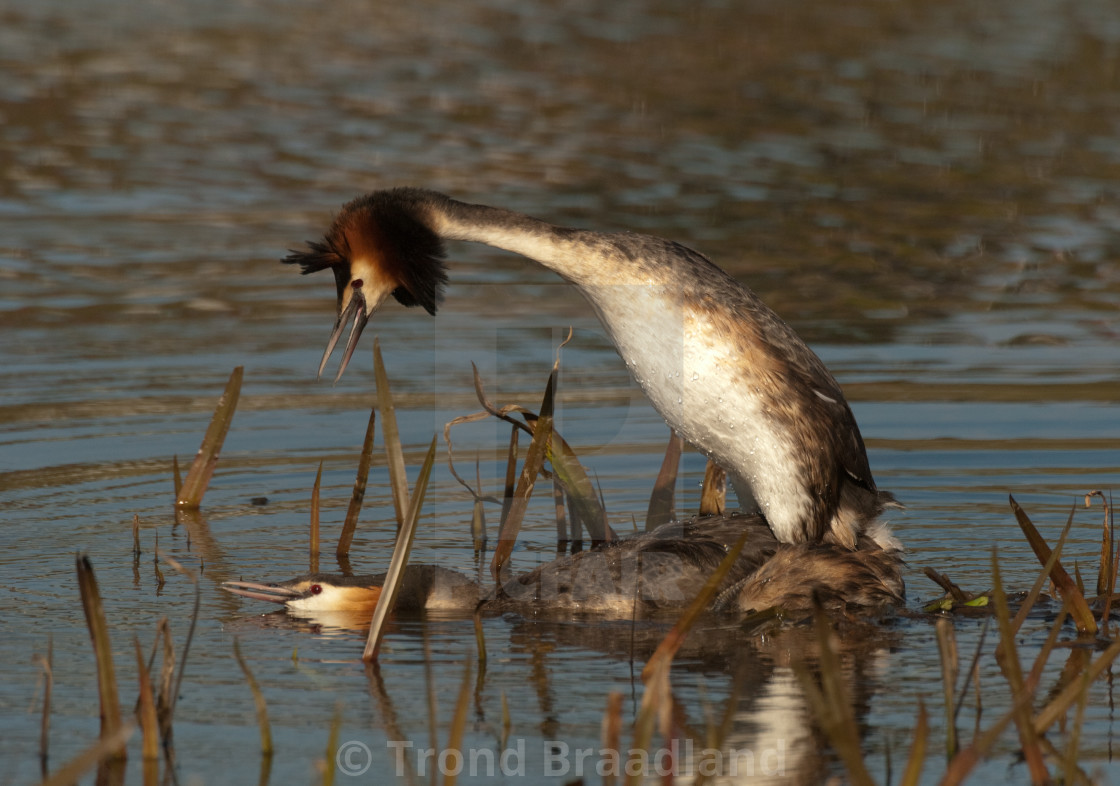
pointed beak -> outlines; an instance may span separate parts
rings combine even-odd
[[[281,604],[285,604],[294,599],[301,597],[303,593],[278,585],[239,581],[231,581],[222,583],[222,589],[239,596]]]
[[[354,287],[351,291],[351,297],[345,309],[341,312],[329,338],[328,343],[320,364],[318,372],[318,378],[322,376],[323,371],[348,322],[352,323],[350,335],[346,345],[340,366],[334,381],[338,381],[344,373],[356,347],[361,334],[369,319],[366,309],[366,303],[364,295],[359,287]]]

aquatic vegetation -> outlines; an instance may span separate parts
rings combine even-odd
[[[899,783],[911,785],[936,772],[945,784],[963,783],[1013,734],[1031,781],[1089,782],[1092,778],[1077,763],[1090,688],[1108,677],[1120,649],[1111,622],[1118,557],[1112,533],[1111,508],[1103,494],[1092,491],[1086,501],[1100,497],[1106,504],[1093,596],[1088,596],[1078,568],[1069,573],[1062,564],[1073,512],[1052,548],[1023,508],[1011,498],[1011,513],[1041,564],[1036,579],[1025,593],[1008,591],[998,551],[991,551],[991,587],[979,592],[960,587],[943,572],[929,567],[925,573],[945,590],[945,596],[904,615],[934,626],[941,674],[914,712],[913,731],[891,755],[902,762]],[[733,746],[734,708],[746,689],[737,673],[722,708],[686,706],[673,691],[680,674],[678,656],[719,649],[737,653],[761,638],[782,641],[812,724],[828,743],[820,765],[822,776],[837,761],[852,783],[871,784],[879,778],[861,738],[863,696],[854,675],[865,647],[874,649],[891,628],[818,610],[803,616],[772,609],[714,630],[704,625],[718,583],[737,555],[734,548],[670,627],[629,628],[629,657],[642,666],[640,701],[628,718],[622,693],[612,690],[604,696],[602,746],[617,758],[601,762],[601,783],[641,783],[658,753],[685,742],[702,744],[701,765]],[[129,721],[119,702],[105,615],[89,558],[78,556],[79,587],[94,648],[103,722],[100,740],[50,776],[45,767],[50,724],[52,672],[49,641],[46,656],[36,658],[46,676],[41,726],[44,783],[71,782],[92,767],[118,772],[128,736],[139,726],[145,783],[157,781],[161,753],[164,768],[176,766],[172,723],[177,698],[191,689],[183,674],[201,607],[198,575],[161,553],[162,561],[192,581],[195,606],[178,662],[167,618],[158,621],[150,657],[143,659],[139,638],[133,641],[138,677],[135,724]],[[558,523],[573,494],[583,494],[602,535],[609,533],[601,502],[575,452],[554,429],[555,366],[536,412],[510,405],[491,405],[476,371],[476,389],[486,416],[512,423],[502,499],[483,495],[477,475],[472,489],[472,541],[486,545],[484,504],[503,504],[493,568],[499,572],[508,564],[533,488],[540,479],[552,479],[567,505],[558,505]],[[390,481],[402,516],[387,580],[372,621],[364,653],[370,690],[392,739],[409,739],[394,717],[391,694],[376,659],[415,534],[435,458],[436,440],[433,436],[412,492]],[[435,746],[439,728],[446,728],[442,751],[461,762],[466,755],[471,705],[492,690],[482,625],[475,615],[476,648],[463,653],[458,688],[445,699],[433,686],[427,628],[423,626],[429,737]],[[370,418],[344,528],[353,537],[372,461],[374,421],[395,421],[392,395],[379,350],[374,350],[379,402]],[[261,737],[261,783],[269,780],[273,747],[263,691],[233,636],[231,647],[257,711]],[[671,436],[646,520],[671,515],[681,443]],[[984,615],[986,626],[965,665],[958,647],[956,625]],[[329,726],[322,729],[327,748],[321,782],[332,783],[342,713],[338,708]],[[318,569],[321,461],[311,491],[310,566]],[[1036,606],[1046,600],[1059,606],[1041,642],[1023,639],[1023,624],[1039,618]],[[399,460],[398,479],[406,479],[399,430],[383,428],[388,466]],[[711,511],[723,505],[718,468],[708,467],[702,505]],[[503,690],[496,752],[506,751],[514,722]],[[1044,685],[1044,667],[1063,648],[1069,653],[1056,679]],[[1009,695],[1011,702],[982,724],[982,705]],[[477,418],[465,415],[444,427],[450,467],[454,471],[450,428]],[[995,659],[1000,679],[981,678],[979,663]],[[227,429],[237,401],[224,396],[219,410]],[[959,732],[962,709],[976,716],[972,736]],[[141,550],[138,520],[134,519],[132,558],[138,570]],[[522,430],[532,436],[525,457],[519,456],[517,436]],[[213,473],[220,441],[216,448],[197,459]],[[624,641],[625,620],[603,640]],[[592,634],[593,624],[575,632],[584,645]],[[712,774],[702,768],[690,782],[706,783]],[[702,729],[685,719],[699,713],[707,719]],[[934,739],[937,714],[945,739]],[[454,783],[457,773],[447,773],[443,782]],[[161,667],[153,668],[162,644]]]

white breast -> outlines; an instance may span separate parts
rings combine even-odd
[[[742,349],[750,346],[745,336],[721,335],[701,310],[682,303],[670,286],[621,286],[589,288],[588,296],[636,381],[668,424],[687,441],[729,472],[742,508],[748,512],[757,507],[765,515],[776,535],[785,542],[801,540],[802,523],[811,511],[811,501],[794,452],[799,448],[792,435],[783,432],[766,412],[767,394],[749,383],[751,375],[742,371],[752,362]]]

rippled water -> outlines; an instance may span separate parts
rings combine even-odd
[[[271,782],[313,780],[337,706],[341,738],[368,745],[379,781],[394,769],[392,739],[429,747],[426,661],[439,696],[438,739],[444,744],[474,627],[464,620],[401,621],[387,641],[379,681],[369,682],[358,663],[361,633],[299,624],[218,592],[226,578],[282,578],[304,570],[308,498],[318,462],[324,462],[324,525],[332,538],[344,514],[374,387],[367,345],[338,386],[313,380],[334,307],[333,286],[276,264],[288,249],[320,234],[337,206],[363,190],[411,183],[581,227],[648,231],[697,247],[752,287],[807,338],[841,380],[867,440],[877,480],[909,506],[892,520],[908,549],[911,606],[936,594],[919,569],[931,564],[973,590],[989,586],[991,545],[998,544],[1008,584],[1025,590],[1038,569],[1006,506],[1013,493],[1052,539],[1082,492],[1114,485],[1120,463],[1120,205],[1120,19],[1108,2],[882,3],[511,3],[258,3],[124,4],[9,1],[0,12],[0,566],[5,585],[0,751],[17,783],[38,776],[33,654],[53,640],[55,679],[50,761],[55,768],[95,738],[99,724],[93,665],[74,579],[73,553],[89,552],[105,597],[127,707],[132,700],[132,635],[148,645],[163,614],[182,642],[193,601],[190,582],[163,566],[167,584],[157,589],[152,560],[155,545],[202,573],[202,611],[174,726],[181,781],[242,782],[258,775],[254,704],[230,652],[238,636],[268,700],[277,744]],[[412,466],[447,419],[474,410],[470,362],[477,362],[494,400],[536,406],[557,344],[570,324],[577,339],[564,353],[561,428],[597,475],[617,530],[642,516],[667,435],[580,299],[535,265],[488,249],[454,245],[449,297],[437,319],[387,306],[367,332],[380,334]],[[545,741],[596,747],[607,693],[622,690],[627,719],[640,696],[641,647],[630,658],[629,631],[491,619],[484,624],[490,662],[468,712],[468,744],[493,750],[502,736],[502,697],[530,780],[547,781]],[[673,687],[698,729],[732,691],[733,662],[748,664],[730,729],[737,746],[782,753],[792,779],[812,781],[841,768],[809,726],[787,653],[809,647],[795,632],[763,642],[709,630],[673,673]],[[906,620],[846,655],[872,774],[899,773],[920,697],[931,707],[934,740],[943,740],[937,650],[931,624]],[[245,366],[244,395],[199,523],[172,526],[170,457],[193,455],[227,375]],[[476,571],[466,532],[471,499],[438,465],[413,559]],[[393,539],[386,473],[377,461],[352,558],[356,571],[382,570]],[[1114,778],[1112,697],[1105,681],[1093,689],[1081,743],[1083,768]],[[460,436],[464,468],[480,450],[485,487],[495,489],[505,429],[480,425]],[[1083,566],[1094,563],[1101,509],[1078,515],[1068,548]],[[552,530],[545,500],[533,509],[523,562],[547,558]],[[1010,733],[982,773],[989,779],[1024,780]],[[695,508],[701,461],[688,455],[680,505]],[[988,656],[980,678],[997,696],[982,722],[998,717],[998,668]],[[129,528],[134,513],[141,517],[143,558],[134,569]],[[958,623],[962,653],[975,646],[979,624]],[[1042,642],[1042,619],[1024,636],[1029,650]],[[925,768],[931,783],[943,767],[936,751]]]

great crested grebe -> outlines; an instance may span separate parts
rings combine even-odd
[[[368,318],[391,295],[405,306],[421,306],[434,315],[447,279],[443,259],[443,239],[473,241],[525,255],[555,272],[576,287],[590,303],[627,366],[655,408],[676,432],[728,472],[743,511],[760,511],[779,542],[794,544],[829,543],[855,550],[865,533],[882,548],[899,548],[888,529],[875,519],[894,498],[876,489],[859,429],[838,384],[825,366],[789,326],[751,292],[697,252],[673,242],[635,233],[606,233],[558,227],[516,212],[456,201],[440,193],[411,187],[373,192],[345,204],[321,242],[309,242],[309,250],[293,252],[283,261],[300,265],[305,274],[330,268],[337,284],[338,317],[319,368],[321,374],[347,323],[353,324],[337,375],[341,378]]]
[[[565,556],[505,581],[500,587],[486,594],[480,585],[456,571],[433,565],[408,565],[397,599],[395,611],[441,610],[446,611],[516,612],[528,616],[565,615],[584,613],[604,617],[646,617],[686,607],[744,531],[749,531],[744,547],[721,585],[711,610],[722,612],[762,611],[776,606],[790,612],[806,610],[818,603],[828,609],[876,614],[902,603],[904,594],[899,550],[882,548],[868,536],[861,536],[857,550],[829,544],[781,544],[759,514],[731,514],[673,522],[636,537],[601,544],[592,549]],[[280,583],[226,582],[222,587],[237,595],[284,604],[293,611],[309,613],[343,610],[372,610],[380,596],[384,575],[346,577],[310,574]]]

